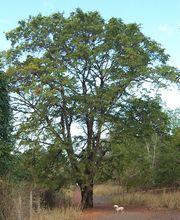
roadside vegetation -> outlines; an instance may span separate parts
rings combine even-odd
[[[102,184],[96,185],[94,191],[94,195],[102,198],[103,201],[103,197],[107,197],[110,199],[105,203],[112,204],[118,204],[119,206],[123,206],[142,207],[156,209],[163,209],[180,210],[180,190],[176,188],[163,188],[157,189],[157,188],[144,191],[138,191],[134,188],[135,189],[132,188],[128,193],[125,187],[124,189],[123,187],[111,182],[111,183]]]
[[[79,208],[71,207],[66,207],[68,208],[64,208],[49,210],[41,210],[39,213],[35,212],[32,217],[33,220],[61,220],[59,219],[66,220],[80,220],[82,213],[82,212]]]
[[[157,193],[156,190],[153,192],[135,192],[122,194],[113,196],[113,204],[122,204],[125,206],[134,205],[134,206],[150,208],[155,209],[162,209],[162,208],[174,210],[180,210],[180,191],[170,192],[163,192],[163,189],[162,191]]]

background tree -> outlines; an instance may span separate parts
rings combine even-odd
[[[178,108],[174,110],[168,110],[167,113],[168,114],[170,119],[171,129],[173,131],[180,128],[180,108]]]
[[[11,153],[12,149],[11,136],[11,111],[9,101],[9,97],[7,89],[7,84],[3,70],[3,65],[2,58],[1,56],[0,58],[0,177],[1,177],[7,174],[9,170],[11,162]]]
[[[130,186],[135,187],[139,187],[146,188],[154,186],[156,165],[158,158],[159,148],[167,138],[169,134],[170,129],[170,125],[168,115],[163,110],[160,104],[158,99],[154,99],[147,97],[140,98],[134,98],[129,101],[121,113],[113,127],[111,134],[112,146],[113,146],[112,151],[117,164],[115,169],[117,178],[119,176],[122,181],[122,185]],[[119,153],[123,159],[120,161],[116,158]],[[118,168],[118,163],[123,163]]]
[[[170,119],[170,126],[171,130],[169,135],[165,142],[163,144],[159,151],[158,161],[156,170],[155,181],[156,185],[161,186],[159,187],[165,186],[169,186],[178,187],[180,184],[179,180],[180,178],[179,160],[180,154],[179,150],[180,148],[180,113],[179,109],[175,109],[174,111],[170,111],[169,110],[168,115]]]
[[[15,182],[22,182],[32,188],[30,189],[42,188],[47,189],[53,191],[59,190],[60,188],[69,186],[73,181],[70,175],[69,166],[65,156],[57,154],[55,147],[48,150],[40,147],[37,145],[31,148],[24,152],[17,152],[14,155],[14,168],[11,174]]]
[[[10,79],[13,96],[13,109],[18,112],[18,117],[23,116],[19,119],[18,134],[18,138],[30,142],[37,142],[47,149],[51,146],[58,146],[59,152],[64,152],[71,167],[71,171],[81,190],[82,200],[82,206],[85,208],[93,206],[93,191],[94,177],[101,163],[102,159],[109,149],[108,140],[102,136],[107,134],[109,129],[108,126],[114,118],[116,112],[120,111],[124,103],[128,102],[135,88],[139,88],[145,81],[150,81],[158,85],[165,85],[168,80],[175,82],[177,78],[175,69],[165,65],[168,58],[159,44],[142,34],[137,24],[125,24],[120,19],[112,18],[107,22],[96,12],[90,12],[86,13],[79,9],[66,18],[58,12],[49,16],[45,16],[39,15],[35,17],[31,17],[26,21],[20,21],[18,27],[13,30],[6,35],[13,45],[7,53],[7,63],[9,64],[7,73]],[[78,127],[82,130],[78,133],[74,134],[74,130]]]
[[[147,97],[142,97],[141,99],[137,98],[131,99],[118,115],[115,123],[113,123],[110,135],[111,148],[109,152],[103,160],[101,168],[96,176],[97,181],[103,181],[112,180],[119,183],[122,186],[128,190],[131,188],[142,189],[146,189],[154,187],[162,187],[177,186],[178,184],[179,173],[178,164],[179,152],[178,127],[174,128],[178,123],[179,117],[176,110],[174,114],[165,112],[159,102],[159,99],[154,99]]]

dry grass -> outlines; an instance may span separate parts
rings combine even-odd
[[[108,184],[104,184],[96,185],[94,187],[94,195],[99,196],[110,196],[122,193],[122,188],[121,186],[110,183],[106,183]]]
[[[77,207],[69,207],[67,208],[56,209],[50,210],[42,210],[38,213],[34,213],[33,216],[32,220],[76,220],[80,219],[82,211]]]
[[[113,203],[115,204],[119,204],[124,206],[128,205],[132,205],[145,206],[151,208],[162,208],[175,209],[180,210],[180,192],[178,191],[176,192],[169,192],[153,193],[147,192],[141,193],[143,192],[127,193],[114,196],[113,197]]]
[[[21,210],[25,210],[22,214],[23,219],[25,219],[27,215],[28,211],[26,210],[28,210],[27,206],[28,206],[26,194],[26,189],[19,185],[20,186],[15,186],[7,181],[1,180],[0,181],[0,220],[13,220],[17,219],[18,214],[22,211],[20,211],[20,207],[21,205]],[[21,190],[21,191],[19,190],[20,188]],[[21,202],[20,200],[21,197]]]
[[[11,184],[6,181],[4,181],[0,180],[0,220],[18,220],[16,219],[29,220],[30,218],[30,193],[28,189],[22,185],[23,186],[17,186],[13,184]],[[76,220],[80,218],[82,212],[79,207],[72,207],[70,204],[70,198],[72,195],[72,191],[62,190],[56,194],[57,205],[59,205],[55,207],[62,207],[50,210],[46,209],[42,209],[43,205],[41,208],[40,206],[35,208],[35,205],[39,204],[39,197],[36,198],[35,193],[34,195],[35,197],[33,201],[33,206],[37,212],[33,211],[31,220]]]
[[[72,199],[76,188],[76,186],[72,186],[74,185],[70,186],[69,188],[63,188],[62,191],[65,195],[71,199]]]
[[[110,201],[114,204],[117,204],[125,206],[127,205],[142,206],[148,207],[151,208],[162,208],[175,209],[180,210],[180,191],[171,192],[161,191],[156,192],[158,193],[148,191],[146,192],[132,192],[128,193],[124,192],[123,194],[123,190],[122,187],[112,183],[110,183],[106,184],[96,185],[94,188],[94,195],[97,196],[109,196],[112,201]]]

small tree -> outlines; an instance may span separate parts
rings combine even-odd
[[[11,80],[11,86],[13,94],[13,109],[22,114],[18,131],[19,138],[31,141],[38,141],[40,144],[48,146],[59,146],[59,152],[65,152],[67,159],[71,166],[72,173],[81,190],[83,208],[93,207],[93,192],[94,176],[98,169],[102,159],[108,150],[108,142],[102,135],[107,134],[109,122],[114,118],[115,113],[121,109],[121,105],[129,99],[132,88],[141,86],[144,81],[149,80],[159,85],[166,82],[161,79],[176,81],[176,73],[174,69],[165,65],[168,58],[159,44],[142,34],[137,24],[125,24],[120,19],[112,18],[107,22],[96,12],[90,12],[86,13],[78,9],[67,18],[58,12],[49,16],[45,16],[39,15],[35,17],[31,17],[26,21],[20,21],[18,27],[13,30],[6,35],[13,45],[7,53],[7,61],[9,65],[7,73]],[[73,135],[73,127],[77,128],[79,125],[81,132],[77,135]]]

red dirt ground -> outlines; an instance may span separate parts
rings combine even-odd
[[[120,214],[121,213],[118,214],[114,212],[113,208],[112,208],[108,206],[107,207],[103,206],[105,207],[96,207],[92,209],[88,210],[86,210],[83,214],[82,220],[179,220],[180,218],[180,212],[174,211],[168,211],[166,210],[162,211],[158,211],[150,210],[139,208],[129,208],[125,209],[124,213]]]
[[[122,213],[117,214],[114,209],[113,205],[107,204],[107,200],[106,198],[103,202],[103,198],[95,197],[94,200],[94,208],[90,209],[84,211],[81,220],[180,220],[180,212],[176,211],[162,210],[150,210],[146,208],[142,207],[125,207],[125,211],[121,214]],[[73,197],[73,201],[75,204],[79,204],[81,199],[80,192],[76,190]]]

